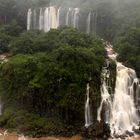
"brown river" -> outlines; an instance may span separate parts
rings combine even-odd
[[[47,137],[37,138],[33,138],[25,137],[21,135],[17,135],[16,133],[11,133],[3,132],[5,133],[0,133],[0,140],[86,140],[84,139],[79,135],[74,136],[70,138],[58,137],[59,138],[51,137]],[[126,140],[140,140],[140,137],[134,137],[136,138],[131,137],[133,138],[126,138]],[[94,138],[96,139],[87,139],[90,140],[103,140],[105,139],[100,139]],[[110,140],[121,140],[119,139],[107,139]]]

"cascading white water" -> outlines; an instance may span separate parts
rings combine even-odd
[[[43,23],[44,18],[43,20],[44,17],[43,14],[43,10],[44,9],[40,8],[39,21],[39,30],[43,30],[44,22]]]
[[[104,66],[102,73],[103,79],[102,83],[103,81],[101,88],[101,97],[102,97],[100,106],[98,110],[97,119],[99,121],[101,121],[101,114],[103,110],[105,112],[103,120],[108,124],[110,121],[111,105],[112,107],[111,99],[110,95],[108,91],[108,87],[106,83],[106,78],[108,78],[108,74],[109,72]]]
[[[126,67],[120,63],[118,61],[117,64],[117,70],[116,85],[114,97],[112,111],[112,115],[110,123],[112,135],[117,134],[117,135],[121,135],[125,133],[127,131],[133,132],[133,128],[137,126],[138,124],[138,118],[134,102],[134,83],[136,83],[137,85],[138,80],[136,76],[136,74],[134,70]]]
[[[68,12],[67,10],[66,19],[66,24],[68,27],[69,23],[69,17],[71,10],[71,8],[69,8]]]
[[[74,28],[78,28],[79,16],[79,8],[75,8],[74,10],[73,17],[73,26]]]
[[[60,12],[61,6],[57,11],[57,29],[60,25]]]
[[[85,127],[89,127],[92,123],[92,116],[90,104],[90,96],[89,98],[90,91],[89,93],[90,88],[89,83],[87,84],[86,97],[85,110]]]
[[[49,15],[50,28],[55,29],[59,26],[58,25],[57,20],[58,22],[57,17],[57,12],[56,8],[51,6],[50,8]]]
[[[96,18],[97,14],[92,13],[94,12],[89,12],[87,15],[87,17],[85,17],[85,14],[82,15],[82,13],[79,8],[70,8],[66,9],[61,7],[58,8],[57,6],[48,6],[50,7],[36,9],[31,10],[31,9],[28,10],[27,19],[27,30],[33,29],[37,29],[42,30],[45,32],[47,32],[51,29],[55,29],[61,26],[67,25],[68,26],[72,26],[70,27],[76,28],[80,30],[84,31],[88,33],[97,30],[93,28],[96,28]],[[84,23],[82,19],[82,18],[85,18]],[[82,23],[80,26],[80,21],[82,21]],[[91,22],[92,20],[93,24],[92,26]],[[92,15],[94,14],[95,16]]]
[[[86,32],[89,33],[90,33],[91,29],[90,25],[91,27],[91,12],[89,12],[87,20],[87,27]]]
[[[60,12],[61,8],[57,8],[53,6],[49,6],[51,7],[46,7],[44,11],[42,7],[41,9],[40,7],[39,16],[37,16],[37,13],[35,9],[33,10],[33,14],[31,9],[28,10],[27,21],[27,30],[30,30],[31,28],[35,29],[44,30],[46,32],[47,32],[51,29],[55,29],[59,27],[60,25]],[[37,23],[37,18],[39,17],[39,27]],[[31,23],[33,23],[33,26],[31,27]]]
[[[30,30],[31,28],[31,23],[32,11],[33,10],[29,9],[27,15],[27,30]]]
[[[110,102],[109,103],[111,107],[111,111],[108,116],[109,116],[108,122],[104,122],[104,123],[108,123],[110,124],[111,132],[112,136],[115,135],[119,136],[125,134],[127,131],[132,132],[133,132],[133,128],[136,128],[138,124],[138,117],[134,101],[134,96],[135,92],[134,90],[134,86],[137,86],[137,90],[139,85],[138,83],[138,79],[134,70],[124,66],[116,60],[117,55],[113,50],[112,46],[110,44],[106,44],[106,48],[108,55],[110,59],[115,61],[117,66],[116,69],[117,73],[116,78],[116,84],[113,102],[111,102],[109,93],[108,93],[106,84],[104,83],[106,82],[103,83],[101,92],[102,94],[102,98],[101,105],[98,111],[98,118],[97,118],[100,122],[101,118],[101,109],[103,105],[103,101],[106,103]],[[109,114],[106,112],[105,112],[105,113]]]
[[[45,10],[44,15],[44,31],[47,32],[50,30],[49,16],[49,8],[48,6]]]

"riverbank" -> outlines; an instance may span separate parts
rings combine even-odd
[[[1,130],[0,136],[0,140],[83,140],[82,136],[78,135],[74,136],[70,138],[62,137],[52,137],[54,136],[50,137],[46,137],[36,138],[26,137],[22,135],[20,135],[16,133],[8,133],[7,131],[3,132]],[[127,138],[125,139],[127,140],[140,140],[140,136],[135,136],[137,137]],[[108,139],[109,140],[121,140],[119,139],[110,139],[112,138]],[[101,139],[95,138],[95,140],[103,140]],[[92,140],[94,140],[93,138]]]
[[[59,138],[53,137],[46,137],[36,138],[24,137],[23,135],[19,135],[15,133],[9,133],[5,132],[7,133],[3,134],[1,132],[0,136],[0,140],[82,140],[82,137],[79,135],[74,136],[70,138],[60,137]]]

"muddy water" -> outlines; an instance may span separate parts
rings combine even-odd
[[[18,134],[13,133],[11,134],[6,134],[5,136],[3,135],[0,136],[0,140],[82,140],[82,137],[78,135],[71,138],[58,137],[60,138],[48,137],[36,138],[32,138],[16,135]]]
[[[70,138],[59,137],[59,138],[52,137],[48,137],[36,138],[31,138],[17,135],[16,133],[11,133],[13,134],[5,134],[5,137],[2,133],[2,135],[0,135],[0,140],[83,140],[83,139],[80,135],[74,136]],[[137,138],[128,138],[125,140],[140,140],[140,137],[135,137]],[[89,139],[92,140],[103,140],[105,139],[100,139],[94,138],[96,139]],[[121,140],[119,139],[107,139],[110,140]]]

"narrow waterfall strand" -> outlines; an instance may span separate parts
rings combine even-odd
[[[92,123],[92,117],[90,103],[90,98],[89,94],[91,94],[89,92],[90,88],[89,83],[87,84],[86,97],[85,110],[85,127],[89,127]]]
[[[32,15],[32,11],[33,10],[29,9],[27,15],[27,30],[30,30],[31,28],[31,24],[32,20],[31,19]]]

